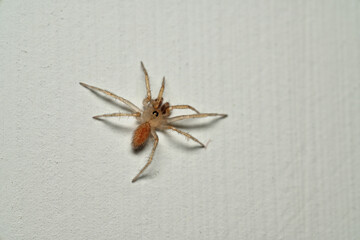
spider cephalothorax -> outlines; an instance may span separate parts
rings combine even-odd
[[[156,149],[159,140],[155,130],[167,130],[167,129],[175,131],[198,143],[203,147],[205,147],[205,145],[191,135],[180,130],[171,125],[174,122],[186,119],[195,118],[201,118],[211,116],[218,116],[223,117],[227,116],[226,114],[208,113],[201,113],[194,108],[188,105],[171,105],[167,102],[163,103],[163,94],[165,86],[165,78],[163,78],[162,85],[156,99],[152,100],[148,74],[142,62],[141,65],[145,75],[145,79],[147,94],[146,98],[143,101],[143,110],[142,110],[129,101],[110,92],[84,83],[79,83],[83,86],[92,90],[99,91],[116,99],[126,104],[132,111],[132,113],[116,113],[99,115],[92,117],[96,119],[103,117],[118,117],[127,116],[136,117],[136,118],[140,124],[134,132],[132,143],[133,148],[136,149],[144,145],[147,141],[151,134],[154,139],[154,144],[151,153],[147,162],[137,175],[133,178],[132,182],[135,182],[149,165],[152,161],[154,153]],[[189,109],[197,113],[196,114],[186,115],[182,115],[169,118],[173,109]]]

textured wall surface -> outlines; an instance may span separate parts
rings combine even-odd
[[[290,1],[286,0],[202,1],[109,1],[82,0],[78,1],[2,0],[0,4],[0,140],[0,239],[215,239],[294,240],[301,239],[354,240],[360,238],[360,2],[356,0]],[[204,142],[211,140],[206,150],[198,148],[196,144],[175,133],[159,133],[160,143],[153,162],[145,177],[132,185],[131,180],[144,164],[151,149],[151,143],[142,152],[134,153],[130,144],[135,121],[131,118],[96,121],[90,117],[98,114],[125,111],[124,106],[97,95],[79,85],[80,81],[110,90],[140,106],[145,94],[144,78],[140,66],[140,60],[144,61],[150,75],[152,87],[157,92],[164,74],[167,79],[164,97],[173,104],[191,104],[202,112],[228,113],[229,117],[221,120],[207,119],[186,121],[180,126]],[[177,109],[178,114],[190,112]]]

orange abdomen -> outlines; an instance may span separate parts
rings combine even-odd
[[[141,146],[146,142],[149,137],[151,131],[151,127],[149,123],[147,122],[140,125],[139,126],[134,132],[132,143],[133,148],[135,148],[135,149]]]

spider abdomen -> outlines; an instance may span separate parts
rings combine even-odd
[[[150,123],[146,122],[142,124],[138,126],[138,127],[134,132],[132,143],[133,148],[135,148],[135,149],[141,146],[146,142],[149,137],[151,130],[151,128]]]

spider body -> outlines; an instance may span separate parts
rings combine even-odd
[[[150,135],[151,130],[151,126],[150,123],[146,122],[139,125],[134,132],[132,143],[133,148],[136,149],[144,145],[148,139]]]
[[[135,117],[139,123],[139,125],[134,132],[132,142],[132,146],[135,150],[146,144],[146,143],[150,136],[152,136],[154,140],[152,151],[146,164],[133,179],[132,182],[135,182],[149,165],[152,161],[159,140],[156,131],[167,130],[173,130],[198,143],[203,147],[205,147],[205,145],[189,134],[178,129],[171,125],[174,122],[194,118],[202,118],[212,116],[226,117],[226,114],[208,113],[201,113],[194,108],[188,105],[171,105],[167,102],[163,103],[163,94],[165,86],[165,78],[163,78],[162,85],[156,99],[152,99],[148,74],[142,62],[141,61],[141,66],[144,72],[147,94],[146,98],[143,101],[143,110],[142,110],[129,101],[110,92],[84,83],[79,83],[88,89],[101,92],[118,100],[126,104],[131,109],[132,113],[116,113],[99,115],[92,117],[95,119],[106,117],[119,117],[128,116]],[[173,117],[169,117],[174,109],[189,109],[197,113],[196,114],[184,115]]]

